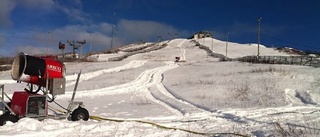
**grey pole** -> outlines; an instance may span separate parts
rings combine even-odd
[[[114,31],[115,25],[113,25],[112,28],[112,32],[111,45],[111,50],[113,47],[113,43],[114,35]]]
[[[262,18],[263,17],[259,17],[258,20],[258,51],[257,55],[259,58],[260,53],[259,51],[260,45],[260,22]]]
[[[212,48],[211,49],[213,53],[213,37],[211,35],[212,41],[211,46]]]
[[[228,44],[229,33],[228,31],[227,36],[226,49],[226,58],[227,56]]]
[[[50,42],[50,38],[51,32],[48,32],[48,42],[46,51],[46,55],[48,55],[48,49]]]
[[[115,26],[116,28],[115,23],[115,17],[116,13],[114,12],[113,16],[113,20],[112,31],[111,46],[111,49],[113,49],[114,40],[114,36]]]
[[[89,53],[91,53],[92,45],[92,34],[90,34],[90,46]]]

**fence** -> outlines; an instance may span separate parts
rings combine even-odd
[[[167,44],[168,42],[163,44],[157,43],[159,44],[152,44],[147,46],[149,47],[144,48],[141,50],[136,51],[132,52],[129,52],[122,56],[110,58],[109,57],[108,61],[120,61],[128,57],[136,54],[149,52],[151,51],[158,50],[167,46],[169,44]]]
[[[320,58],[309,56],[258,56],[247,56],[237,59],[240,61],[253,63],[257,63],[274,64],[281,64],[296,65],[300,65],[316,67],[320,67]]]
[[[193,40],[191,41],[194,42],[196,46],[199,46],[199,48],[204,50],[206,51],[208,56],[210,56],[214,58],[219,58],[221,62],[222,61],[234,61],[234,59],[230,58],[227,57],[222,54],[217,53],[213,52],[212,51],[209,47],[202,45],[197,41]]]
[[[202,45],[197,41],[193,40],[192,42],[194,42],[200,49],[204,49],[207,53],[210,56],[216,58],[220,58],[220,61],[238,61],[254,63],[274,64],[279,64],[296,65],[300,65],[316,67],[320,67],[320,59],[319,57],[307,56],[258,56],[248,56],[237,58],[228,58],[221,54],[212,52],[207,46]]]

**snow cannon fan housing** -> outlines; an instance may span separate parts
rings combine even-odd
[[[48,85],[49,85],[50,94],[56,95],[59,94],[64,94],[65,92],[65,77],[64,79],[65,72],[65,68],[64,64],[59,61],[48,58],[42,58],[31,56],[21,52],[15,58],[12,65],[11,77],[15,80],[24,82],[37,85],[39,86],[46,87],[46,79],[50,80],[49,81]]]

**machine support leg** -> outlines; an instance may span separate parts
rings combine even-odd
[[[79,74],[78,74],[76,82],[72,96],[68,107],[68,113],[70,113],[72,108],[74,105],[74,99],[78,85],[79,79],[80,79],[81,71],[81,69]]]
[[[11,102],[11,100],[8,96],[4,91],[4,85],[0,85],[1,93],[2,93],[2,97],[0,98],[2,103],[5,107],[6,108],[10,111],[11,114],[15,114],[10,107],[11,106],[8,106],[6,102],[4,100],[4,96],[6,96]]]

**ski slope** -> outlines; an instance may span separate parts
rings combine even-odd
[[[303,132],[303,135],[316,135],[319,131],[320,114],[319,110],[320,96],[319,69],[303,66],[274,65],[262,64],[253,64],[237,62],[219,62],[217,58],[212,58],[203,50],[198,48],[190,39],[172,39],[166,47],[155,51],[134,55],[118,62],[107,62],[108,58],[126,55],[125,51],[115,54],[94,55],[100,62],[66,63],[67,73],[67,94],[57,96],[56,101],[66,107],[71,97],[77,74],[81,69],[82,73],[76,96],[76,100],[84,102],[86,108],[92,116],[122,120],[123,122],[93,120],[73,122],[72,121],[47,119],[42,121],[28,118],[24,118],[15,123],[10,123],[0,128],[0,136],[51,136],[122,136],[145,136],[156,137],[171,136],[175,137],[188,136],[219,135],[214,133],[237,133],[252,136],[281,136],[279,125],[291,136],[295,136],[292,129]],[[241,44],[229,42],[228,57],[235,58],[250,55],[256,55],[257,44]],[[10,71],[0,72],[0,84],[5,84],[5,90],[11,96],[13,92],[24,88],[25,83],[15,83],[10,76]],[[209,38],[197,40],[217,53],[225,54],[225,42]],[[288,55],[266,47],[260,46],[261,55]],[[162,128],[144,122],[148,122],[179,129],[176,130]],[[174,62],[176,56],[184,58],[186,62]],[[195,134],[187,131],[193,131],[206,134]],[[48,104],[53,107],[60,108],[53,104]],[[137,45],[138,48],[146,45]],[[129,48],[135,48],[132,44]],[[291,127],[291,131],[287,128]]]

